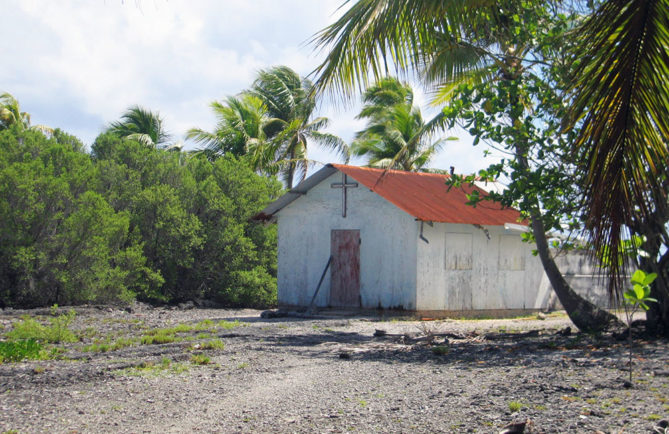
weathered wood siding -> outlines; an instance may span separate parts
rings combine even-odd
[[[429,242],[419,241],[417,247],[417,310],[439,310],[528,309],[536,308],[540,284],[543,273],[539,260],[531,254],[532,246],[522,242],[520,236],[517,232],[506,231],[502,226],[493,226],[480,229],[470,225],[436,223],[432,226],[425,224],[423,228],[423,235]]]
[[[279,304],[283,306],[308,306],[330,254],[332,229],[360,230],[360,295],[362,308],[393,308],[416,309],[416,242],[418,235],[415,219],[361,185],[347,190],[347,218],[341,216],[341,189],[330,188],[331,183],[341,181],[341,173],[335,173],[278,213],[278,290]],[[330,299],[330,272],[328,272],[315,302],[317,306],[328,306]]]

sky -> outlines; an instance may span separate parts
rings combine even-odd
[[[159,113],[174,141],[183,140],[187,129],[195,127],[213,131],[215,118],[209,106],[212,101],[237,94],[250,86],[259,70],[284,64],[304,76],[308,76],[326,55],[308,43],[312,36],[340,16],[342,0],[61,0],[3,0],[0,22],[0,93],[9,92],[19,101],[22,110],[31,114],[31,123],[57,127],[80,138],[87,145],[130,106],[137,105]],[[429,166],[446,170],[453,165],[459,173],[468,173],[485,167],[493,161],[483,158],[483,146],[471,147],[471,138],[464,131],[445,131],[444,136],[456,136],[458,140],[447,142]],[[360,104],[343,105],[332,101],[322,101],[317,115],[330,117],[328,132],[336,134],[349,143],[365,123],[355,119]],[[340,162],[338,157],[313,147],[309,150],[310,158],[322,162]],[[417,83],[413,83],[417,89],[417,101],[428,115],[436,113]],[[357,158],[351,164],[364,164],[366,160]],[[192,143],[184,142],[186,150],[197,146]]]

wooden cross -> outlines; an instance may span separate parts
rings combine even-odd
[[[342,188],[342,217],[345,218],[346,216],[347,192],[347,188],[357,188],[359,183],[347,183],[347,175],[344,173],[342,173],[342,182],[338,183],[331,183],[331,188]]]

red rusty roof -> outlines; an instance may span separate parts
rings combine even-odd
[[[504,208],[498,203],[490,201],[481,202],[475,207],[465,204],[468,200],[466,195],[477,189],[482,197],[488,193],[475,186],[448,189],[444,182],[450,175],[441,174],[421,173],[358,167],[338,164],[332,164],[331,166],[351,177],[368,188],[419,220],[448,223],[490,225],[503,225],[507,223],[516,223],[521,220],[520,213],[512,208]]]

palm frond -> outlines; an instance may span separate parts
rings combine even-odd
[[[620,242],[637,212],[644,214],[650,212],[647,191],[663,192],[660,180],[667,177],[669,133],[669,0],[625,0],[605,2],[582,26],[578,33],[579,43],[574,54],[575,84],[571,90],[574,100],[571,115],[572,119],[582,122],[575,146],[585,162],[581,183],[583,188],[588,228],[591,240],[597,251],[604,252],[612,268],[611,291],[619,288],[622,283],[624,262],[618,261]]]
[[[120,121],[112,122],[106,131],[119,136],[137,140],[147,145],[152,146],[163,144],[170,140],[170,136],[163,127],[163,120],[157,112],[155,113],[136,105],[130,107],[121,117]]]
[[[309,134],[319,143],[319,144],[329,150],[334,152],[338,155],[344,160],[344,164],[348,164],[350,157],[350,150],[346,142],[339,137],[333,134],[327,133],[323,133],[318,131],[314,131]]]
[[[426,58],[434,52],[435,32],[451,33],[457,31],[466,18],[468,8],[466,0],[458,0],[445,2],[384,0],[360,0],[352,6],[334,23],[315,35],[311,42],[320,48],[329,51],[326,60],[313,71],[317,77],[315,85],[318,92],[328,91],[332,94],[350,98],[356,88],[361,91],[369,86],[371,79],[377,80],[390,73],[391,68],[395,68],[400,74],[415,70],[416,65],[429,63]]]

